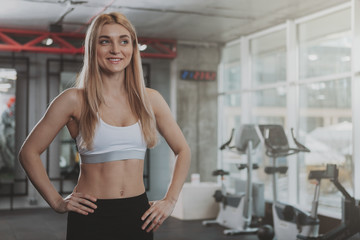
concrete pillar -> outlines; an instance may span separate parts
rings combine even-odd
[[[190,169],[189,176],[193,173],[200,173],[201,181],[216,181],[216,178],[212,176],[212,171],[217,168],[217,88],[218,86],[217,81],[207,81],[181,80],[180,75],[181,70],[217,71],[220,60],[220,49],[216,46],[187,45],[178,44],[177,69],[177,121],[185,136],[190,146],[192,155],[192,161]]]

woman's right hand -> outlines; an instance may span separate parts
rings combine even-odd
[[[53,208],[56,212],[61,213],[63,213],[71,211],[76,212],[80,214],[87,215],[94,212],[94,211],[97,207],[94,203],[97,199],[94,197],[90,196],[90,195],[77,192],[74,192],[70,194],[70,195],[63,199],[61,198],[56,204]]]

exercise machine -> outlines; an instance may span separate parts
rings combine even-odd
[[[230,229],[223,230],[225,235],[232,235],[242,233],[256,233],[258,229],[251,226],[253,213],[253,193],[252,170],[258,168],[257,164],[253,164],[252,154],[255,148],[259,145],[260,141],[258,134],[257,126],[248,124],[250,125],[243,125],[237,130],[232,130],[230,139],[220,147],[221,150],[228,149],[232,151],[236,150],[236,153],[242,154],[247,153],[247,163],[238,165],[238,170],[247,169],[246,191],[242,194],[231,194],[227,193],[224,181],[224,176],[229,174],[229,172],[219,169],[213,172],[213,176],[221,176],[221,190],[217,190],[214,195],[215,201],[220,203],[220,209],[217,218],[214,220],[209,220],[203,221],[203,225],[207,226],[207,225],[215,223]],[[260,202],[262,198],[263,213],[265,204],[263,188],[257,188],[257,194]],[[230,146],[230,145],[234,137],[235,139],[235,146]]]
[[[278,158],[288,156],[302,152],[310,152],[310,150],[296,140],[292,129],[292,137],[296,147],[293,148],[289,146],[289,142],[282,126],[280,125],[259,125],[259,128],[263,137],[264,144],[266,148],[266,155],[272,158],[272,166],[264,168],[266,173],[272,175],[273,189],[273,203],[272,208],[274,228],[277,240],[296,240],[299,234],[303,236],[312,237],[318,236],[319,226],[319,221],[316,214],[318,198],[318,193],[315,192],[315,197],[313,201],[311,212],[309,213],[289,204],[278,201],[277,182],[278,174],[285,174],[287,171],[287,166],[278,166],[277,162]]]
[[[320,189],[320,181],[325,178],[329,179],[342,194],[343,195],[342,208],[342,217],[341,224],[337,227],[326,233],[315,237],[309,236],[304,236],[300,233],[297,237],[297,239],[306,240],[345,240],[355,236],[359,237],[360,229],[359,225],[360,221],[360,209],[359,202],[354,199],[345,189],[338,180],[338,174],[339,170],[335,164],[327,164],[326,170],[322,170],[310,171],[308,179],[316,179],[319,184],[316,186]],[[316,211],[318,206],[316,204]]]

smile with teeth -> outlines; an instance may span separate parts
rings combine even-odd
[[[121,61],[123,59],[119,58],[108,58],[108,60],[112,63],[117,63]]]

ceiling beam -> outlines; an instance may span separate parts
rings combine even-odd
[[[63,33],[47,32],[28,30],[10,29],[0,28],[0,51],[25,52],[37,52],[57,54],[84,54],[83,42],[85,38],[85,34],[75,33]],[[148,46],[146,50],[139,52],[143,58],[164,58],[171,59],[176,58],[177,53],[176,48],[177,40],[165,39],[143,38],[139,37],[137,41],[141,44],[145,44]],[[49,38],[54,42],[48,46],[42,42]]]

